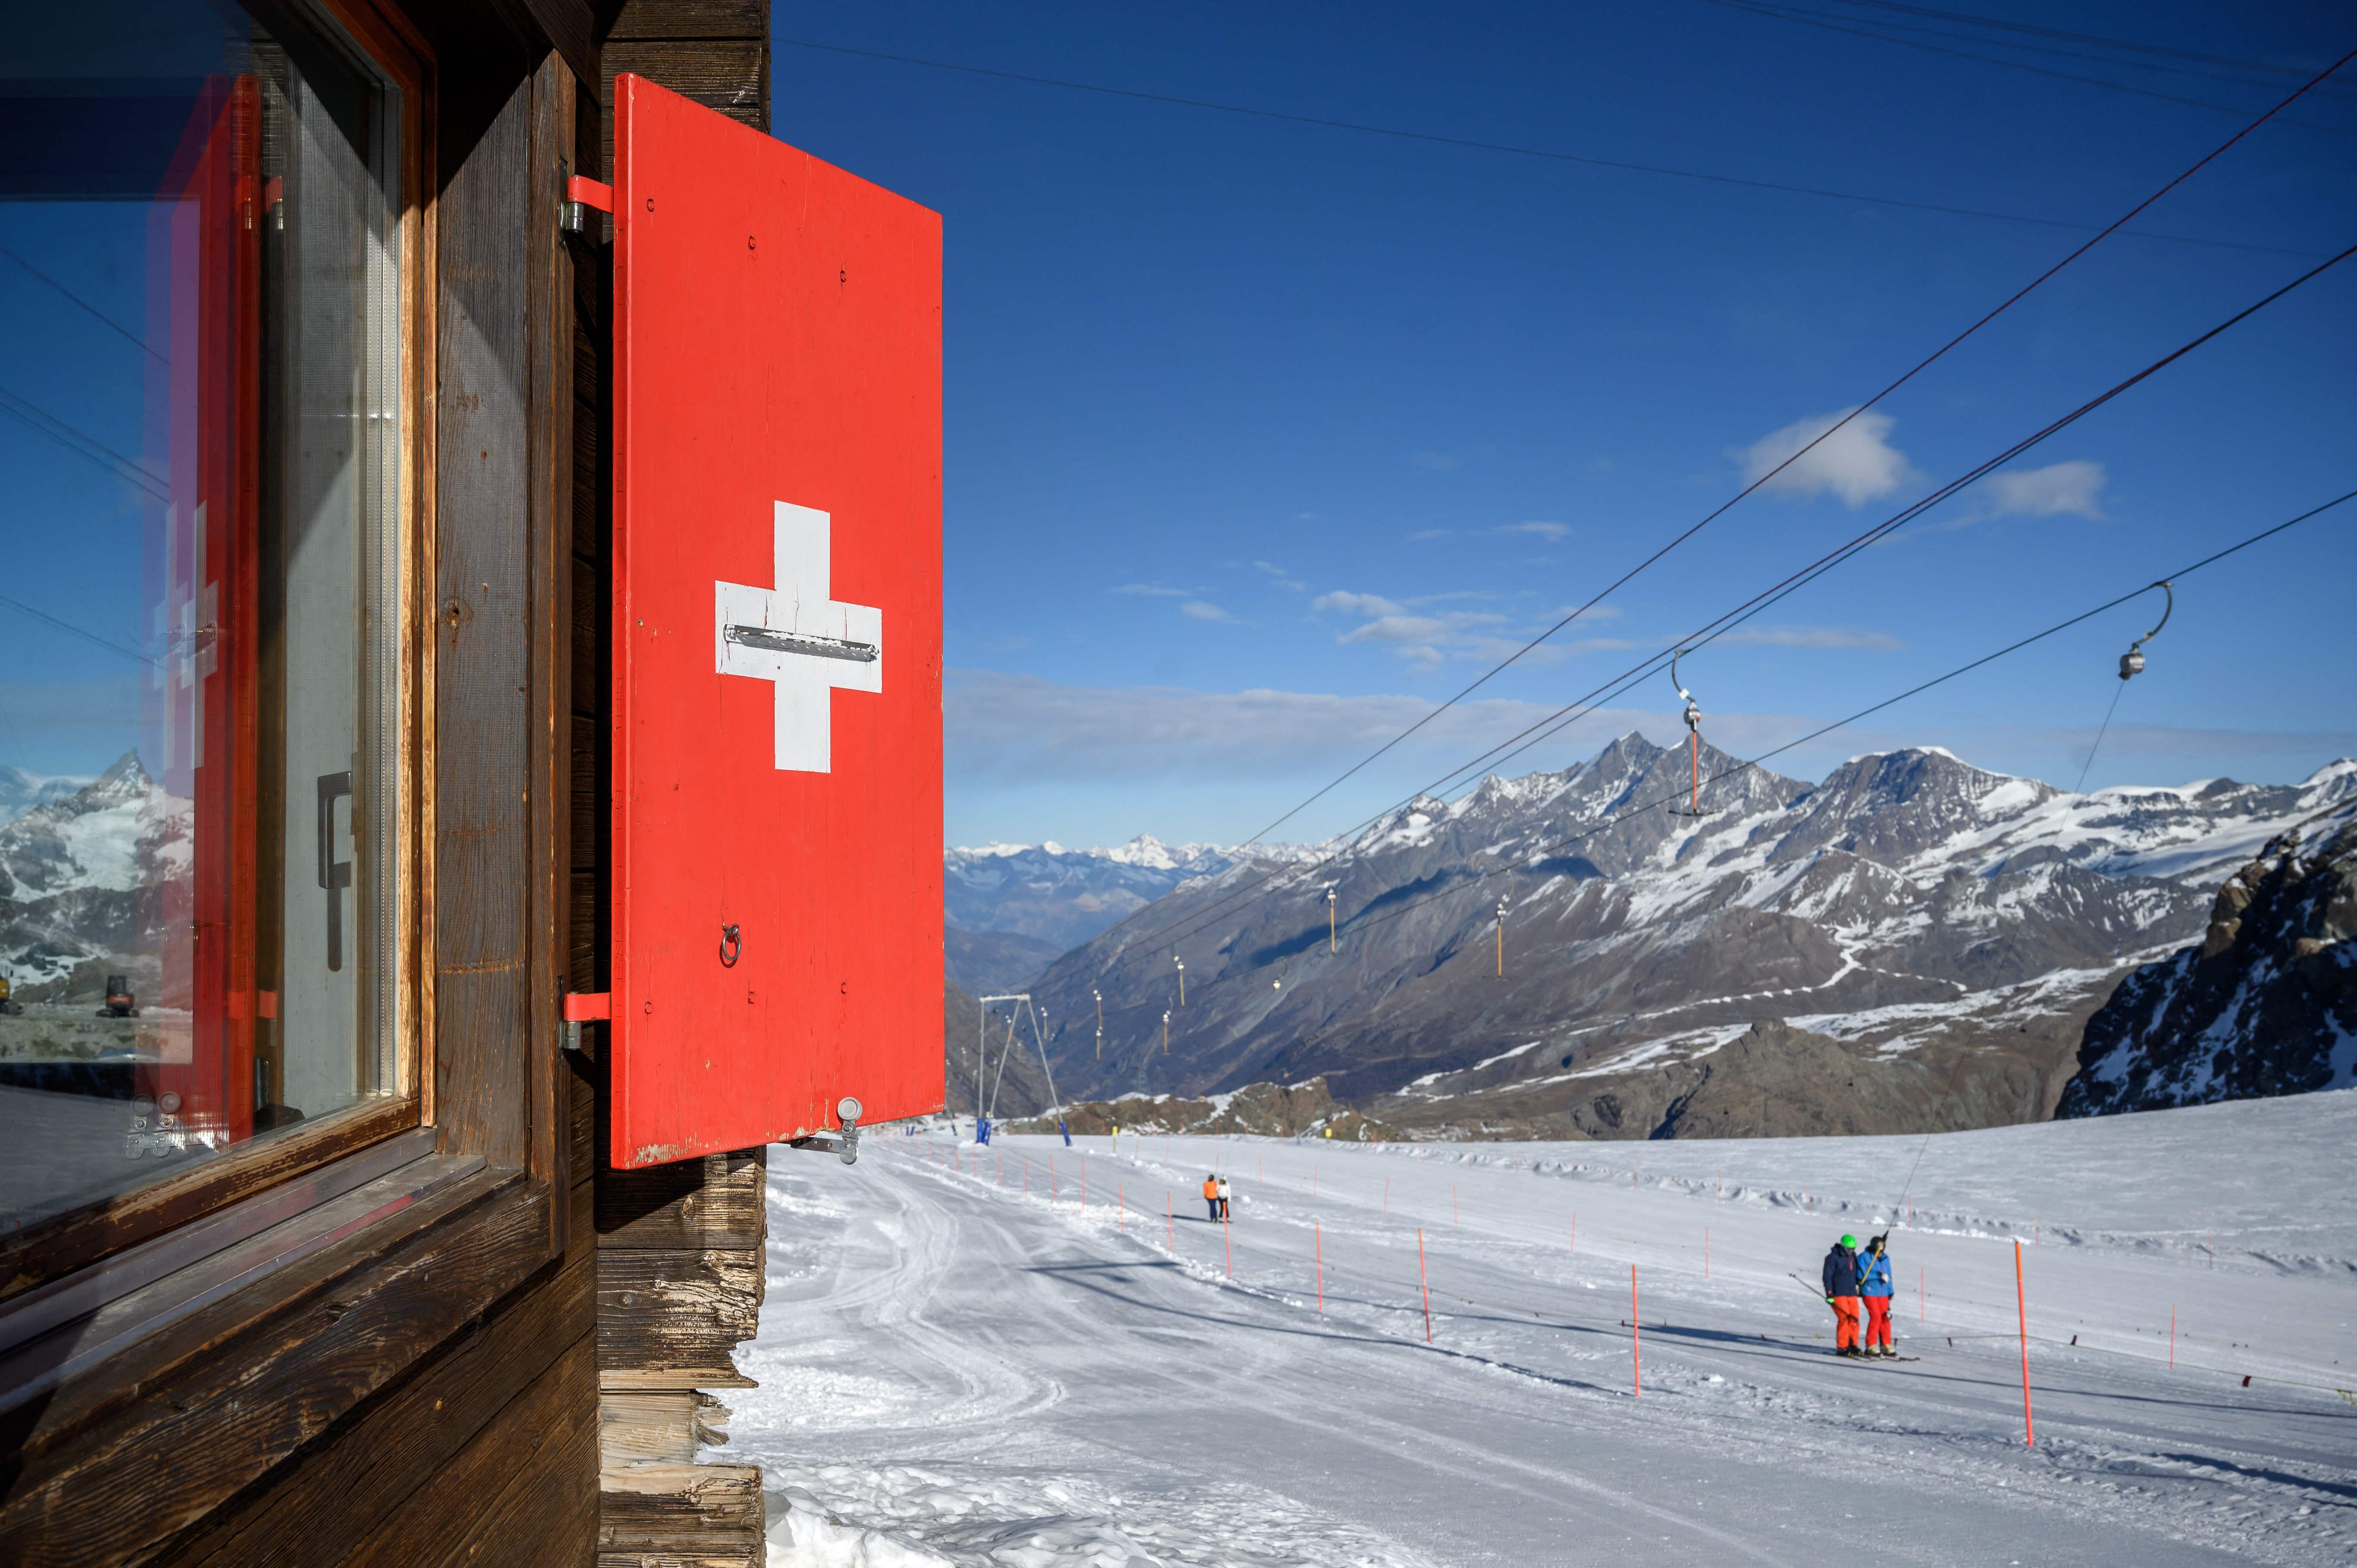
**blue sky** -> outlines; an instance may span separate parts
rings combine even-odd
[[[2240,117],[1690,0],[1639,7],[1213,5],[1173,11],[902,5],[773,11],[775,134],[943,211],[945,242],[950,840],[1231,839],[1250,832],[1740,488],[1750,449],[1799,422],[1851,407],[2079,243],[2078,231],[1739,188],[1189,109],[794,47],[793,39],[1486,141],[2103,225],[2237,129]],[[1687,665],[1711,737],[1739,751],[1770,746],[2357,485],[2357,262],[2315,282],[2020,461],[2007,487],[1975,489],[1769,614],[1767,634]],[[1483,697],[1278,832],[1304,838],[1348,824],[1989,456],[2357,239],[2357,67],[2288,126],[2265,129],[2151,211],[2138,228],[2273,251],[2115,236],[1889,401],[1816,486],[1749,499]],[[2357,746],[2348,607],[2357,578],[2357,504],[2191,580],[2096,760],[2090,783],[2299,776]],[[1915,742],[2070,784],[2113,692],[2117,654],[2150,623],[2141,604],[1782,760],[1811,777],[1857,750]],[[2211,56],[2314,70],[2357,43],[2345,9],[2016,5],[1983,14]],[[2113,61],[1922,40],[2257,113],[2292,79],[2158,55],[2188,75],[2116,64],[2119,50],[2016,34]],[[1661,678],[1515,767],[1560,766],[1633,724],[1669,739],[1677,703]],[[1812,16],[1965,32],[1961,25],[1819,0]]]
[[[1237,839],[1264,824],[1738,490],[1779,435],[1852,406],[2078,244],[2082,231],[1785,194],[1216,113],[797,47],[792,39],[1631,162],[2100,226],[2180,171],[2309,70],[2357,45],[2357,24],[2338,5],[1989,5],[1981,15],[2181,51],[2151,55],[1832,0],[1774,16],[1702,0],[1635,7],[1195,6],[1183,12],[909,5],[774,12],[773,121],[779,135],[945,214],[950,840]],[[1714,742],[1748,755],[1899,690],[2357,485],[2357,261],[2314,282],[1787,603],[1686,666]],[[2136,227],[2106,242],[1861,421],[1802,483],[1752,497],[1465,706],[1276,832],[1304,839],[1344,826],[1677,637],[2357,240],[2357,66],[2164,199]],[[2297,778],[2357,747],[2348,607],[2357,581],[2357,504],[2190,579],[2094,764],[2090,783]],[[1805,777],[1867,748],[1920,743],[2069,785],[2114,693],[2116,656],[2150,621],[2142,602],[1778,761]],[[0,420],[13,593],[123,643],[139,643],[138,515],[119,478]],[[0,759],[44,772],[95,772],[129,743],[137,666],[12,612],[0,616]],[[0,259],[0,382],[136,455],[140,349]],[[0,204],[0,238],[135,328],[143,307],[135,209]],[[1564,766],[1629,726],[1674,739],[1676,700],[1658,677],[1513,767]],[[2173,102],[1810,25],[1862,28],[2225,107]]]

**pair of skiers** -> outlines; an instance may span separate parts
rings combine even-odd
[[[1836,1316],[1836,1353],[1852,1358],[1895,1358],[1890,1316],[1893,1286],[1886,1235],[1874,1237],[1862,1255],[1854,1236],[1845,1234],[1827,1254],[1822,1272],[1825,1298]]]
[[[1207,1174],[1201,1187],[1202,1195],[1207,1203],[1209,1221],[1216,1223],[1225,1221],[1230,1218],[1231,1193],[1228,1182],[1216,1175]]]

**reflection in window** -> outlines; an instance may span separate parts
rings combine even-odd
[[[9,563],[0,592],[0,1202],[4,1233],[376,1097],[404,1092],[393,1025],[399,454],[399,95],[363,55],[323,23],[286,5],[243,13],[196,0],[89,2],[42,9],[0,61],[0,531]]]

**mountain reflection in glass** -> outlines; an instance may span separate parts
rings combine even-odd
[[[199,0],[46,7],[0,67],[0,531],[11,566],[0,589],[0,1189],[1,1235],[401,1089],[390,1011],[399,532],[398,95],[350,42],[274,6],[269,26]]]

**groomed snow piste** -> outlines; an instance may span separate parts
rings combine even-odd
[[[766,1466],[771,1563],[865,1568],[939,1565],[1593,1563],[2314,1563],[2357,1561],[2357,1091],[1931,1137],[1641,1144],[1356,1145],[1261,1140],[1004,1138],[992,1149],[881,1128],[854,1166],[778,1151],[771,1161],[768,1298],[760,1337],[737,1359],[761,1388],[733,1396],[732,1455]],[[1862,1365],[1834,1359],[1813,1278],[1832,1239],[1893,1227],[1901,1363]],[[2014,1243],[2024,1259],[2036,1444],[2026,1444]],[[1209,1224],[1197,1189],[1214,1167],[1233,1183],[1234,1223]],[[1430,1296],[1430,1344],[1417,1272],[1419,1230]],[[1634,1267],[1642,1341],[1628,1328]]]

